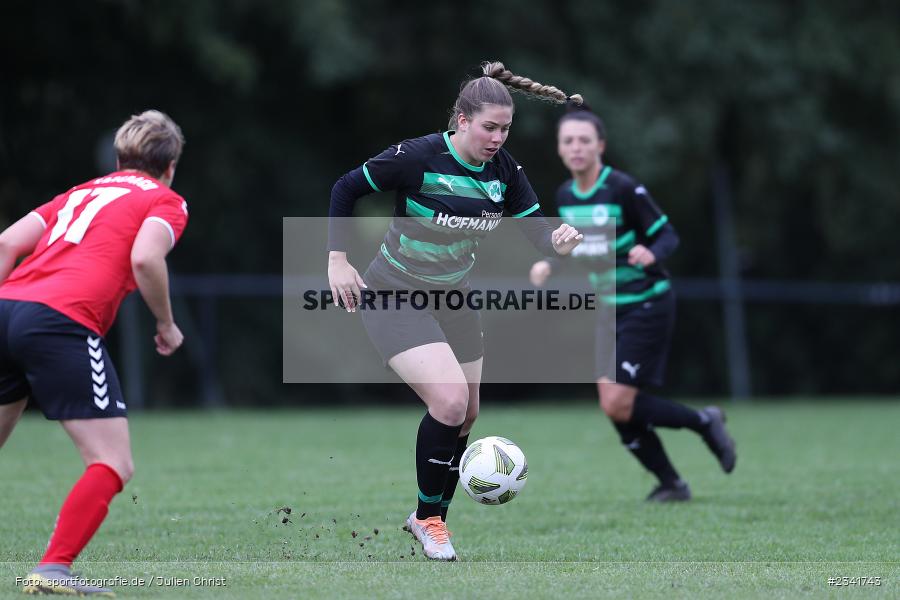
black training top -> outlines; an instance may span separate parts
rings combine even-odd
[[[624,172],[605,166],[593,187],[586,192],[581,192],[573,178],[560,185],[555,197],[561,218],[584,234],[584,241],[570,253],[572,257],[592,269],[590,278],[605,303],[620,305],[641,302],[664,293],[670,289],[669,275],[662,264],[678,246],[679,239],[675,230],[645,188]],[[645,246],[656,256],[656,262],[645,268],[628,264],[628,253],[637,243]],[[610,240],[613,225],[615,228],[615,241]]]
[[[428,286],[463,286],[473,265],[479,240],[497,227],[504,215],[513,217],[536,247],[545,254],[556,255],[550,240],[551,227],[542,216],[538,200],[522,169],[505,149],[501,148],[490,161],[477,165],[468,164],[458,155],[450,141],[453,131],[406,140],[391,147],[341,178],[333,187],[329,217],[351,217],[355,201],[363,195],[377,191],[396,190],[394,217],[373,266],[385,280],[405,287]],[[340,226],[341,219],[331,218],[329,230],[329,250],[346,250],[346,234]]]

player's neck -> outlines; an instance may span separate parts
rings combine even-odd
[[[479,167],[485,163],[481,162],[472,157],[467,155],[465,147],[465,143],[463,140],[464,133],[457,130],[454,134],[449,136],[449,140],[454,150],[461,160],[472,167]]]
[[[138,169],[125,168],[127,169],[118,169],[118,172],[127,173],[132,173],[140,176],[154,179],[162,183],[167,187],[171,187],[172,179],[168,173],[163,173],[161,176],[157,177],[146,172]]]
[[[576,184],[578,189],[583,192],[587,192],[593,188],[597,181],[600,173],[603,167],[602,160],[598,160],[597,163],[590,168],[582,172],[573,173]]]
[[[159,178],[154,177],[148,173],[144,171],[138,169],[128,168],[121,168],[116,171],[122,173],[127,173],[140,176],[150,178],[157,179]]]

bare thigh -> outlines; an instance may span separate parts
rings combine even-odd
[[[390,359],[388,364],[419,396],[427,406],[430,414],[437,420],[447,425],[460,425],[465,419],[469,401],[469,385],[465,375],[449,345],[444,342],[436,342],[412,348],[398,354]]]
[[[86,466],[95,463],[103,463],[113,468],[119,475],[124,483],[130,480],[134,469],[130,443],[130,437],[127,418],[123,417],[116,417],[104,419],[88,419],[66,420],[60,422],[75,444]]]

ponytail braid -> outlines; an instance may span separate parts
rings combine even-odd
[[[502,62],[486,62],[481,64],[484,76],[496,79],[512,90],[517,91],[533,98],[558,104],[565,104],[570,101],[577,105],[583,104],[583,97],[579,94],[568,95],[557,87],[536,82],[526,77],[516,75],[507,69]]]
[[[449,115],[448,129],[455,129],[460,114],[470,117],[478,112],[486,104],[515,107],[508,90],[519,92],[529,97],[557,104],[566,104],[583,105],[582,95],[576,94],[569,96],[555,86],[544,85],[527,78],[513,74],[500,62],[486,62],[481,65],[483,75],[464,82]]]

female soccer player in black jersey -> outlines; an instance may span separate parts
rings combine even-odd
[[[333,188],[330,209],[328,278],[333,296],[341,299],[348,311],[355,311],[362,290],[465,290],[478,239],[497,226],[502,215],[511,216],[534,245],[546,255],[566,255],[581,241],[581,234],[565,223],[554,231],[543,217],[537,199],[521,167],[504,148],[515,108],[508,88],[562,104],[568,97],[555,87],[545,86],[511,73],[500,63],[484,63],[483,75],[464,83],[454,105],[447,132],[401,141],[339,179]],[[408,305],[398,310],[380,310],[377,302],[371,311],[363,304],[362,317],[367,333],[384,360],[419,396],[429,408],[418,429],[416,452],[418,507],[408,518],[405,526],[422,544],[425,555],[436,560],[456,560],[445,523],[447,509],[457,484],[459,460],[478,412],[483,350],[480,313],[464,307],[460,310],[415,310]],[[368,193],[396,190],[394,218],[378,252],[362,277],[348,261],[345,225],[357,199]]]
[[[573,177],[560,186],[555,199],[563,220],[580,228],[586,241],[572,253],[572,258],[594,269],[590,277],[606,309],[615,311],[615,319],[602,318],[597,321],[596,376],[601,407],[619,433],[622,442],[644,466],[658,478],[659,484],[647,498],[652,501],[690,500],[690,490],[670,462],[654,427],[688,428],[699,434],[716,456],[727,474],[735,467],[735,445],[724,426],[724,414],[717,406],[698,410],[646,393],[642,388],[662,385],[675,315],[675,301],[667,273],[661,264],[680,243],[676,231],[645,189],[629,175],[602,163],[607,136],[601,119],[581,105],[566,113],[558,124],[558,154]],[[529,276],[533,284],[540,287],[560,261],[553,258],[535,263]],[[615,224],[615,240],[606,238],[611,224]]]

